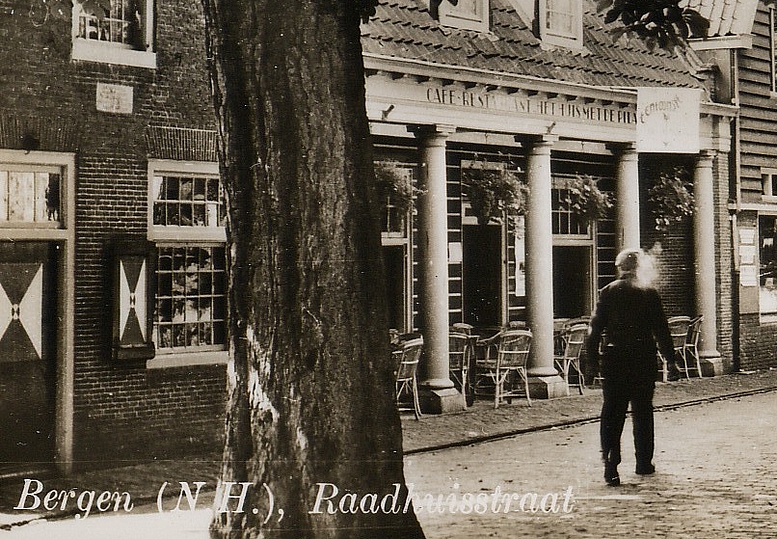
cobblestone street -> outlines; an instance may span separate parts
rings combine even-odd
[[[656,475],[644,477],[635,475],[631,423],[628,419],[623,439],[622,486],[615,488],[604,485],[598,452],[598,423],[530,433],[506,440],[409,456],[406,460],[407,481],[414,484],[416,493],[455,494],[460,501],[466,493],[493,495],[497,487],[503,494],[516,493],[513,512],[492,514],[490,505],[484,515],[421,510],[418,514],[428,538],[537,537],[593,539],[622,537],[639,538],[738,538],[773,537],[777,519],[777,469],[773,466],[777,456],[774,440],[777,418],[771,411],[777,408],[777,393],[770,393],[699,405],[656,414]],[[549,509],[552,493],[558,493],[557,513],[521,512],[518,501],[527,493],[537,493],[537,506],[547,494],[545,507]],[[561,506],[564,492],[572,486],[574,505],[566,514]],[[533,498],[526,496],[524,507],[529,511]]]

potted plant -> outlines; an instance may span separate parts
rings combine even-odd
[[[522,182],[519,176],[519,171],[483,162],[479,162],[470,167],[462,168],[461,181],[466,190],[473,212],[481,225],[486,225],[493,219],[501,218],[506,212],[508,216],[517,216],[525,213],[529,192],[528,186]]]
[[[374,167],[378,194],[383,205],[386,206],[389,202],[399,213],[403,215],[412,209],[413,205],[413,198],[419,190],[412,185],[412,175],[410,169],[402,166],[395,162],[389,161],[376,162]]]
[[[573,178],[568,179],[564,187],[567,196],[562,200],[563,208],[580,218],[584,225],[602,218],[613,208],[612,194],[599,189],[596,179],[589,175],[579,175]]]
[[[648,191],[648,204],[650,212],[654,220],[656,230],[662,233],[667,232],[670,226],[681,222],[693,215],[694,207],[694,198],[691,190],[692,186],[690,175],[686,168],[677,166],[667,171],[661,172]]]

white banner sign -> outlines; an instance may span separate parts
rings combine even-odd
[[[671,153],[699,153],[699,129],[701,90],[682,88],[639,88],[637,106],[637,151],[642,152]]]

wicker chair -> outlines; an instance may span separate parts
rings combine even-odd
[[[400,347],[392,353],[396,367],[396,401],[399,410],[413,410],[417,420],[422,416],[418,394],[417,379],[417,370],[423,348],[423,337],[419,337],[402,342]]]
[[[585,346],[585,343],[588,330],[588,325],[584,323],[580,323],[567,327],[562,336],[564,344],[563,347],[563,353],[554,357],[554,362],[566,384],[566,394],[570,395],[570,385],[576,385],[579,389],[580,394],[583,394],[585,383],[580,361],[581,355]],[[574,370],[577,383],[570,383],[570,370]]]
[[[527,372],[527,364],[532,338],[531,332],[527,330],[516,329],[502,331],[487,342],[482,343],[486,346],[484,357],[477,360],[476,392],[485,386],[493,387],[494,401],[494,407],[498,408],[503,402],[508,402],[517,397],[525,397],[531,407],[531,402]]]

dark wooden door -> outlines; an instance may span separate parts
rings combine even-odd
[[[0,464],[4,467],[40,462],[51,462],[54,444],[54,391],[55,367],[53,339],[57,305],[54,272],[55,247],[43,242],[0,243],[0,433]]]

